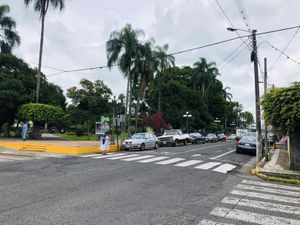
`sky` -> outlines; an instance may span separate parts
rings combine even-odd
[[[112,32],[121,30],[128,23],[136,29],[144,29],[145,37],[140,39],[144,42],[154,37],[156,45],[169,44],[169,53],[175,52],[249,34],[247,30],[257,29],[257,33],[300,25],[300,1],[296,0],[253,0],[249,1],[241,0],[133,0],[112,0],[108,1],[98,0],[65,0],[66,9],[61,12],[49,9],[46,17],[43,62],[42,72],[47,76],[48,81],[60,86],[65,91],[69,88],[75,86],[79,87],[80,80],[84,78],[93,81],[100,79],[112,89],[114,96],[126,92],[126,81],[118,68],[107,69],[107,68],[82,72],[64,73],[54,69],[67,70],[103,66],[107,64],[105,44]],[[176,55],[176,66],[191,66],[203,56],[210,62],[216,63],[220,73],[218,77],[233,96],[233,100],[240,102],[246,111],[255,112],[254,74],[253,64],[250,60],[251,48],[251,40],[237,38],[239,39],[233,41]],[[298,28],[284,31],[257,36],[259,64],[259,79],[263,82],[264,63],[262,59],[267,58],[268,76],[268,84],[276,87],[287,86],[294,81],[300,81],[300,34]],[[40,24],[39,14],[35,13],[32,6],[26,8],[23,0],[0,0],[0,4],[8,4],[11,10],[8,15],[15,19],[17,26],[17,30],[21,38],[21,45],[13,50],[13,53],[34,67],[38,65],[38,58],[40,35]],[[235,27],[246,31],[229,32],[226,27]],[[263,94],[263,83],[259,91]]]

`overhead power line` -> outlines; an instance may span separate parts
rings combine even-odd
[[[243,6],[242,1],[238,0],[234,0],[234,1],[236,5],[240,15],[241,15],[242,20],[245,24],[248,29],[248,31],[251,31],[252,30],[249,24],[246,13],[245,8]]]
[[[168,54],[168,56],[172,55],[176,55],[201,49],[218,45],[236,40],[240,39],[241,38],[249,38],[253,35],[249,34],[247,35],[245,35],[238,37],[228,39],[204,45],[183,50],[175,52]],[[50,75],[53,76],[64,73],[75,72],[89,71],[99,69],[108,68],[107,64],[102,66],[98,66],[85,68],[81,68],[69,70],[63,70],[58,73]],[[296,26],[288,27],[285,28],[273,30],[257,33],[256,32],[256,36],[264,35],[277,32],[280,32],[293,29],[300,28],[300,25]],[[287,57],[295,62],[300,65],[300,63],[283,53]],[[268,42],[266,41],[270,46],[279,51],[281,51],[280,50],[276,48]],[[110,66],[113,67],[118,66],[118,64],[117,64]]]

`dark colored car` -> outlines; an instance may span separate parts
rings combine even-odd
[[[208,133],[205,137],[206,142],[217,142],[218,140],[217,136],[213,133]]]
[[[236,146],[236,153],[246,153],[254,155],[256,155],[256,136],[250,135],[246,135],[239,138],[241,139],[237,141]]]
[[[217,135],[218,141],[226,141],[226,137],[224,133],[221,133]]]
[[[199,133],[197,132],[193,133],[191,133],[189,134],[190,138],[190,140],[192,143],[193,144],[197,144],[201,143],[205,144],[206,142],[205,138]]]

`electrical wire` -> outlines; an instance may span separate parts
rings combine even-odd
[[[297,28],[297,29],[289,41],[286,45],[285,47],[276,59],[272,64],[270,68],[270,69],[276,64],[279,59],[287,49],[292,42],[299,31],[300,28]]]
[[[208,44],[179,51],[168,54],[167,56],[182,54],[188,52],[197,50],[202,49],[208,47],[214,46],[229,42],[240,39],[241,38],[248,38],[252,37],[252,34],[242,36],[228,39]],[[51,75],[53,76],[64,73],[75,72],[84,71],[95,70],[97,69],[110,68],[106,65],[102,66],[98,66],[94,67],[83,68],[68,70],[62,70],[61,72]],[[290,27],[268,31],[257,33],[256,32],[256,36],[264,35],[272,33],[284,31],[297,28],[300,28],[300,25],[296,26]],[[289,59],[300,65],[300,63],[290,57],[283,52],[282,54],[286,56]],[[271,44],[269,42],[265,41],[265,42],[273,48],[278,51],[281,51],[275,47]],[[112,65],[111,67],[119,66],[119,64],[114,64],[116,65]]]
[[[247,47],[247,46],[243,44],[244,46],[244,48],[243,48],[233,57],[225,64],[219,69],[221,70],[225,67],[231,62],[239,56]]]
[[[238,0],[234,0],[234,1],[236,5],[240,15],[241,15],[242,20],[245,24],[247,28],[248,26],[248,31],[250,32],[252,30],[249,24],[245,10],[245,9],[242,4],[242,2]]]

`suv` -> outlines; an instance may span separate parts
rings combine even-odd
[[[160,147],[161,145],[176,146],[180,143],[187,144],[187,142],[190,142],[190,136],[187,134],[183,134],[181,130],[179,129],[173,129],[169,130],[166,130],[162,136],[158,137]]]

